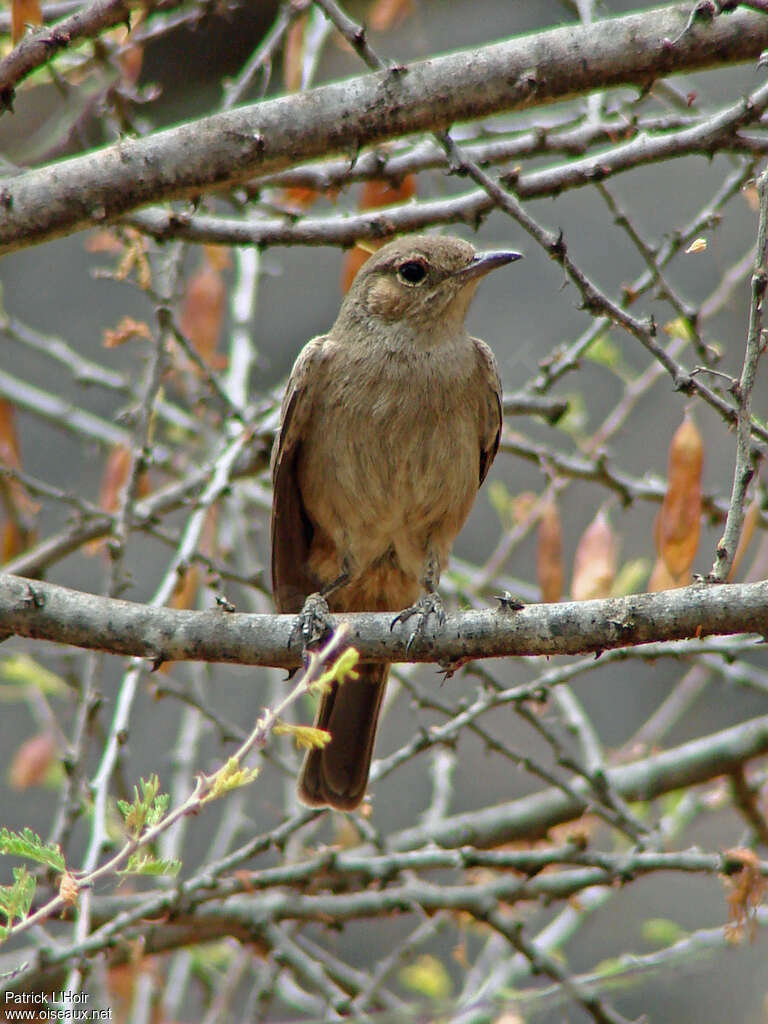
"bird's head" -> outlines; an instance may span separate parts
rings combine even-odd
[[[478,251],[469,243],[459,238],[411,235],[397,239],[378,250],[361,268],[343,302],[337,324],[346,334],[355,324],[379,331],[383,328],[394,339],[400,337],[404,343],[416,343],[427,347],[438,344],[446,337],[463,331],[464,320],[478,281],[492,270],[522,258],[522,254],[514,251]]]

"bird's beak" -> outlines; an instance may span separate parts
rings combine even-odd
[[[480,278],[495,269],[523,258],[524,254],[514,251],[490,251],[486,252],[478,252],[473,259],[470,264],[456,272],[453,276],[460,279],[463,283]]]

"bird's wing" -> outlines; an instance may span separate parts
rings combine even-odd
[[[480,462],[479,487],[483,482],[498,451],[501,436],[502,424],[502,387],[495,358],[490,348],[480,339],[472,339],[476,351],[479,374],[484,385],[480,411]]]
[[[315,588],[306,564],[314,530],[303,503],[297,476],[298,458],[304,433],[317,389],[325,336],[311,340],[300,353],[289,378],[281,410],[281,422],[272,453],[273,502],[271,519],[272,587],[276,606],[280,612],[296,612],[300,610],[306,596]]]

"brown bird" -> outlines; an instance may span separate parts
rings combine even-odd
[[[419,629],[430,613],[445,618],[436,588],[454,540],[466,519],[498,449],[501,427],[501,386],[493,353],[484,342],[467,335],[464,320],[478,280],[490,271],[522,257],[517,252],[477,252],[470,243],[453,237],[409,236],[380,248],[361,268],[329,333],[308,342],[291,371],[281,411],[281,424],[273,452],[272,575],[274,600],[280,612],[301,612],[305,621],[325,612],[403,611],[396,619],[419,615]],[[307,754],[297,789],[304,804],[350,810],[359,805],[365,793],[380,707],[388,674],[388,664],[362,663],[359,677],[322,697],[315,725],[331,733],[330,743]]]

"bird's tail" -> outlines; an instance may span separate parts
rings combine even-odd
[[[308,806],[329,806],[342,810],[352,810],[358,806],[365,795],[381,704],[385,691],[389,668],[388,664],[374,663],[363,663],[358,666],[359,678],[349,679],[340,686],[333,684],[333,689],[322,697],[314,725],[331,733],[331,739],[323,749],[312,749],[307,753],[298,784],[298,796]]]

